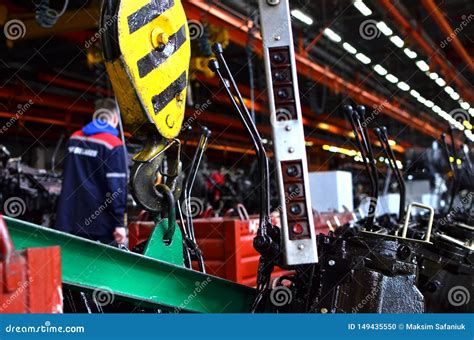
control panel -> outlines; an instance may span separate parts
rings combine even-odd
[[[265,63],[273,137],[274,151],[280,196],[280,204],[282,239],[282,248],[284,252],[284,259],[287,265],[295,265],[313,263],[317,262],[317,255],[313,215],[311,205],[304,133],[300,103],[289,6],[288,0],[259,0]]]

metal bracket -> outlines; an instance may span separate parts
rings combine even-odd
[[[184,267],[182,234],[175,221],[171,221],[166,218],[159,221],[156,225],[144,251],[143,255],[165,262],[173,264],[182,267]],[[174,231],[171,242],[167,245],[164,241],[167,233],[171,227],[170,223],[174,223]]]
[[[430,214],[428,222],[427,232],[424,240],[423,241],[427,243],[430,243],[433,222],[434,220],[434,209],[430,206],[419,203],[412,203],[407,206],[409,207],[408,208],[405,217],[404,225],[401,238],[405,239],[409,239],[406,236],[411,215],[411,211],[413,207],[416,207],[422,209],[429,210]],[[411,239],[409,240],[413,240],[415,239]],[[421,240],[417,240],[415,241],[419,241]]]
[[[386,235],[375,232],[365,230],[361,231],[366,234],[372,234],[379,235],[384,237],[412,241],[424,243],[432,243],[430,242],[432,231],[432,227],[434,219],[434,210],[432,207],[418,203],[411,203],[408,207],[405,217],[401,236],[395,235]],[[412,207],[416,207],[430,211],[430,215],[428,223],[427,233],[424,240],[419,239],[407,238],[406,236],[408,229],[409,222],[411,214]]]
[[[172,190],[175,199],[178,199],[181,193],[181,186],[182,176],[179,176],[181,172],[180,149],[180,141],[177,139],[170,140],[167,144],[163,141],[156,138],[149,138],[144,149],[134,157],[134,164],[131,171],[130,180],[131,193],[137,203],[150,212],[161,212],[163,209],[163,196],[156,189],[156,185],[164,182]],[[169,155],[168,159],[169,163],[167,167],[171,169],[171,173],[163,172],[163,162],[165,155]],[[166,182],[162,179],[166,176]]]

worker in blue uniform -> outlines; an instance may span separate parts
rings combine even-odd
[[[119,118],[115,103],[109,99],[101,102],[100,107],[95,113],[92,121],[80,130],[75,132],[70,138],[67,144],[63,176],[63,183],[56,216],[56,229],[78,236],[108,244],[116,243],[124,243],[126,236],[125,222],[127,167],[123,145],[117,129]]]

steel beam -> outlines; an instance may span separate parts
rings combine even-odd
[[[430,15],[438,25],[442,31],[446,36],[451,38],[453,46],[456,51],[461,58],[466,64],[471,71],[474,72],[474,62],[472,58],[466,50],[460,41],[456,33],[452,28],[448,22],[439,8],[433,0],[422,0],[422,3]]]
[[[323,84],[336,93],[344,92],[358,103],[372,107],[374,106],[382,108],[382,112],[392,118],[405,124],[410,126],[424,134],[437,138],[440,136],[443,131],[442,125],[431,120],[428,114],[409,112],[396,105],[395,101],[390,102],[384,98],[373,92],[369,91],[358,84],[347,80],[339,76],[329,69],[310,60],[303,55],[297,54],[296,58],[298,73],[303,76],[308,77],[317,82]],[[183,4],[189,19],[200,20],[207,20],[220,27],[228,29],[231,33],[229,36],[231,41],[236,44],[243,47],[247,47],[248,34],[250,24],[231,15],[211,4],[196,0],[189,0]],[[262,55],[263,50],[261,37],[260,33],[253,33],[254,37],[256,43],[252,46],[255,53]],[[203,12],[207,13],[203,18],[202,14]]]
[[[474,101],[474,94],[471,88],[462,79],[462,78],[455,68],[448,64],[446,58],[433,48],[431,44],[427,42],[419,28],[414,28],[406,18],[402,14],[390,0],[378,0],[384,9],[388,12],[403,31],[405,36],[406,36],[424,50],[425,54],[429,57],[430,62],[439,66],[443,75],[448,83],[453,82],[458,86],[459,91],[466,100],[470,101]]]
[[[81,290],[109,292],[116,299],[123,299],[137,304],[162,308],[173,311],[180,311],[210,313],[240,313],[249,312],[254,298],[255,290],[226,280],[176,266],[147,257],[115,248],[15,219],[4,217],[16,249],[23,249],[33,247],[61,246],[63,283],[69,286],[81,288]]]

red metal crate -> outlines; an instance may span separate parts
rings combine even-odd
[[[0,214],[0,313],[62,313],[62,287],[60,247],[34,248],[30,248],[20,251],[15,251],[5,224]]]

